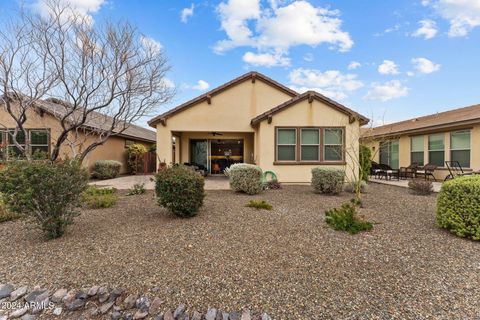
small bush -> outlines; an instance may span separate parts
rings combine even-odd
[[[480,239],[480,176],[472,176],[470,177],[461,177],[450,180],[444,183],[438,196],[436,215],[437,222],[441,228],[445,228],[458,236],[468,238],[479,241]]]
[[[243,192],[252,195],[260,193],[263,189],[262,176],[262,172],[261,168],[255,165],[249,164],[241,163],[239,164],[234,164],[226,171],[226,175],[229,177],[230,187],[233,191],[238,192]]]
[[[345,172],[339,169],[321,168],[312,168],[312,179],[311,183],[316,193],[333,194],[338,194],[342,191],[345,177]]]
[[[94,165],[92,175],[95,178],[103,180],[104,179],[109,179],[116,178],[119,174],[122,165],[120,162],[112,160],[99,160],[94,163]]]
[[[127,153],[128,163],[129,169],[131,174],[136,174],[137,172],[142,170],[143,162],[143,155],[148,152],[147,148],[144,145],[140,144],[133,144],[129,146],[128,145]]]
[[[257,201],[251,200],[244,206],[254,208],[258,210],[262,209],[267,210],[272,210],[273,206],[264,200]]]
[[[340,208],[336,208],[326,211],[326,223],[330,225],[334,230],[341,231],[345,231],[351,234],[355,234],[364,231],[370,231],[373,227],[373,223],[360,219],[357,214],[355,206],[349,203],[344,203]]]
[[[372,164],[372,153],[370,148],[364,145],[360,145],[359,157],[360,161],[360,179],[366,182],[368,182],[370,172]]]
[[[7,209],[7,208],[2,198],[2,196],[0,193],[0,223],[10,221],[12,221],[20,218],[20,215],[14,213]]]
[[[82,194],[82,201],[84,206],[91,209],[108,208],[114,206],[118,200],[117,189],[113,188],[98,188],[94,186],[89,186]]]
[[[422,195],[429,195],[433,193],[433,184],[431,181],[423,179],[417,178],[416,179],[412,179],[408,182],[408,186],[410,190],[413,194]]]
[[[357,193],[357,192],[356,188],[360,187],[360,193],[367,193],[368,189],[368,184],[364,181],[363,180],[359,182],[350,182],[346,183],[344,187],[344,191],[351,193]]]
[[[48,239],[57,238],[64,234],[66,226],[73,223],[74,217],[78,214],[75,209],[80,205],[81,195],[87,186],[88,174],[77,161],[60,161],[53,163],[46,161],[16,161],[8,164],[0,173],[0,191],[7,206],[11,212],[31,217],[38,225]]]
[[[160,205],[166,208],[176,215],[182,217],[188,217],[195,216],[200,208],[203,204],[204,195],[204,179],[202,175],[187,167],[182,165],[168,167],[164,170],[160,171],[156,174],[156,188],[155,190],[159,205]]]
[[[145,184],[144,183],[142,184],[136,184],[131,188],[129,190],[127,194],[128,196],[135,195],[140,195],[145,193],[146,192],[145,188]]]

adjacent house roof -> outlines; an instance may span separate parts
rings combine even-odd
[[[430,115],[415,118],[403,121],[381,126],[370,129],[364,131],[362,138],[387,136],[411,133],[417,133],[457,126],[467,125],[476,123],[480,123],[480,104],[478,104],[462,108],[455,109]]]
[[[352,120],[358,120],[362,126],[369,122],[369,119],[339,103],[332,100],[315,91],[307,91],[271,109],[256,117],[251,120],[251,125],[255,125],[279,112],[304,100],[309,99],[315,99],[328,105],[350,116],[351,117],[351,122],[353,122]]]
[[[188,108],[200,102],[205,101],[211,99],[215,95],[220,93],[244,81],[249,80],[253,82],[257,79],[262,81],[268,84],[293,97],[298,95],[297,92],[266,76],[260,73],[256,72],[249,72],[226,83],[203,94],[172,109],[160,115],[155,117],[148,122],[149,125],[154,127],[156,123]]]
[[[153,143],[156,142],[156,132],[133,124],[127,124],[125,130],[122,131],[123,127],[123,123],[121,122],[117,125],[117,129],[112,130],[116,135],[136,140],[140,140]],[[68,112],[69,104],[57,99],[51,98],[45,100],[41,100],[36,103],[36,106],[45,112],[57,118],[62,117]],[[107,115],[97,112],[91,112],[87,118],[84,127],[95,130],[110,130],[113,120],[113,118]],[[79,112],[78,116],[82,116],[84,112]],[[75,118],[75,114],[71,116]]]

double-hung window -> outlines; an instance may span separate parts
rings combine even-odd
[[[439,134],[435,134],[429,135],[428,139],[429,153],[429,163],[432,164],[442,167],[444,166],[445,157],[444,142],[444,133],[437,133]]]
[[[7,157],[10,161],[13,158],[22,158],[23,156],[23,151],[15,145],[13,137],[15,130],[11,129],[8,134],[8,142],[7,153],[8,151]],[[18,130],[16,135],[16,139],[15,139],[22,149],[25,150],[25,145],[26,141],[24,132],[20,130]]]
[[[320,130],[317,128],[301,128],[301,161],[316,161],[316,162],[320,161]]]
[[[415,137],[411,137],[411,164],[416,163],[420,166],[424,166],[424,136],[413,136]]]
[[[344,152],[343,151],[344,146],[343,145],[344,138],[343,137],[343,128],[324,128],[324,161],[342,161]]]
[[[450,161],[458,161],[461,166],[465,168],[470,168],[470,130],[462,130],[464,131],[450,132]]]
[[[30,137],[30,151],[32,155],[40,154],[46,156],[49,154],[49,134],[47,130],[31,130],[29,131]]]
[[[297,159],[296,155],[297,147],[297,128],[277,128],[277,148],[276,152],[278,161],[296,161]]]

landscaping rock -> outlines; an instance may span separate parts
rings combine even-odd
[[[172,310],[167,310],[164,314],[164,320],[175,320],[171,311]]]
[[[0,315],[0,320],[8,320],[7,316],[4,315]]]
[[[134,320],[143,319],[147,317],[149,313],[148,309],[140,309],[134,314],[133,318]]]
[[[184,304],[180,304],[174,312],[173,317],[176,319],[180,316],[184,314],[185,310],[185,306]]]
[[[24,314],[26,315],[22,316],[21,320],[34,320],[37,318],[33,315],[29,314]]]
[[[99,313],[103,315],[104,314],[105,314],[111,309],[114,304],[113,300],[112,302],[108,302],[103,305],[99,308]]]
[[[54,314],[52,315],[59,316],[62,314],[63,309],[60,307],[58,307],[54,309],[52,313]]]
[[[97,294],[100,287],[98,286],[94,286],[90,288],[87,293],[89,297],[90,296],[91,297],[96,295]]]
[[[141,296],[141,297],[137,299],[135,305],[137,309],[148,309],[150,306],[150,301],[148,297],[146,296]]]
[[[68,292],[67,290],[62,288],[63,289],[59,289],[52,295],[51,300],[52,302],[57,303],[61,302],[65,296],[66,296]]]
[[[251,320],[251,315],[249,310],[248,309],[244,309],[242,313],[241,320]]]
[[[2,299],[10,296],[10,295],[14,290],[14,286],[10,284],[3,284],[1,285],[0,286],[0,299]]]
[[[155,297],[153,301],[151,303],[149,309],[149,313],[152,314],[158,314],[160,311],[161,306],[163,302],[160,298],[156,297]]]
[[[233,314],[232,312],[229,316],[229,320],[240,320],[241,316],[239,313],[235,312]]]
[[[115,288],[115,289],[111,291],[108,301],[110,302],[114,301],[125,292],[125,289],[121,288]]]
[[[120,312],[116,311],[114,311],[111,315],[111,320],[117,320],[121,319],[122,315]]]
[[[229,320],[229,313],[225,312],[222,312],[222,320]]]
[[[270,316],[266,313],[263,313],[261,316],[261,320],[271,320]]]
[[[100,303],[104,303],[105,302],[109,299],[110,295],[108,289],[109,288],[104,287],[100,287],[97,292],[98,298]]]
[[[125,310],[126,309],[130,309],[134,307],[136,303],[136,301],[138,297],[138,295],[134,294],[132,294],[128,296],[127,297],[124,301]]]
[[[35,305],[31,312],[33,314],[41,313],[45,308],[49,307],[49,301],[50,303],[49,295],[49,291],[45,291],[44,293],[37,296],[34,301]]]
[[[10,297],[10,301],[15,301],[20,298],[24,296],[27,292],[28,287],[26,286],[22,286],[24,287],[21,287],[12,292],[11,291]]]
[[[163,314],[160,314],[156,316],[155,315],[154,320],[164,320]]]
[[[201,315],[198,311],[194,311],[192,316],[191,320],[202,320],[202,313]]]
[[[71,302],[71,303],[66,305],[66,306],[69,311],[73,311],[78,310],[84,307],[86,302],[85,299],[76,299]]]
[[[21,317],[26,314],[29,308],[27,307],[29,306],[25,306],[25,307],[16,310],[9,315],[10,319],[15,319]]]
[[[214,308],[210,308],[207,310],[207,314],[205,316],[205,320],[216,320],[216,318],[217,310]]]

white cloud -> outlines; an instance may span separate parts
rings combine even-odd
[[[70,8],[73,12],[66,14],[69,16],[73,14],[77,14],[84,17],[93,22],[92,14],[98,12],[102,6],[108,2],[105,0],[59,0],[59,5]],[[35,0],[32,5],[33,8],[41,14],[45,16],[49,14],[51,6],[49,0]]]
[[[361,67],[361,63],[356,61],[352,61],[348,66],[349,71],[350,70],[354,70],[360,67]]]
[[[199,80],[196,85],[191,86],[191,89],[202,91],[204,91],[210,88],[210,84],[203,80]]]
[[[140,40],[143,46],[148,49],[152,50],[152,51],[157,53],[160,52],[163,47],[161,43],[158,41],[150,37],[145,36],[141,36]]]
[[[303,59],[308,62],[310,62],[314,61],[314,55],[312,53],[308,53],[304,55]]]
[[[412,35],[415,37],[422,37],[427,40],[435,37],[438,31],[437,28],[435,21],[427,19],[419,21],[420,26]]]
[[[392,99],[403,97],[408,95],[410,89],[402,85],[402,83],[398,80],[392,80],[384,83],[375,83],[377,82],[372,83],[370,89],[364,97],[365,100],[376,100],[384,102],[388,101]]]
[[[436,64],[429,60],[425,58],[415,58],[411,60],[411,61],[415,69],[416,70],[420,73],[425,74],[429,74],[437,71],[440,70],[441,66],[440,64]]]
[[[454,37],[459,37],[466,36],[473,29],[480,26],[480,0],[438,0],[434,1],[425,1],[425,5],[431,5],[437,13],[438,15],[450,22],[449,36]]]
[[[258,53],[258,54],[251,52],[246,52],[243,57],[243,61],[254,66],[274,67],[275,66],[290,66],[290,59],[281,52],[269,53]]]
[[[378,66],[378,71],[380,74],[389,75],[389,74],[394,75],[399,73],[398,68],[398,67],[394,61],[388,60],[384,60],[382,64]]]
[[[343,74],[339,71],[335,70],[331,70],[323,72],[319,70],[299,68],[291,71],[289,75],[290,84],[293,89],[300,92],[304,92],[310,90],[314,90],[319,92],[330,98],[342,100],[346,98],[348,94],[364,86],[363,83],[357,79],[357,74]]]
[[[194,7],[195,7],[193,3],[190,5],[192,6],[182,9],[181,14],[181,20],[183,23],[187,23],[189,18],[193,16],[194,12]]]
[[[401,26],[400,24],[395,24],[395,25],[386,29],[381,32],[378,32],[373,35],[377,37],[378,37],[400,30]]]
[[[314,6],[306,0],[289,1],[287,5],[284,1],[271,1],[263,7],[260,6],[260,0],[230,0],[221,3],[217,8],[221,22],[221,27],[227,35],[227,39],[217,42],[214,48],[215,52],[222,53],[232,48],[246,46],[255,48],[262,53],[274,50],[288,53],[289,48],[298,45],[308,45],[314,47],[321,44],[328,44],[332,47],[336,47],[340,51],[347,51],[354,45],[349,34],[341,29],[342,22],[337,11]]]

